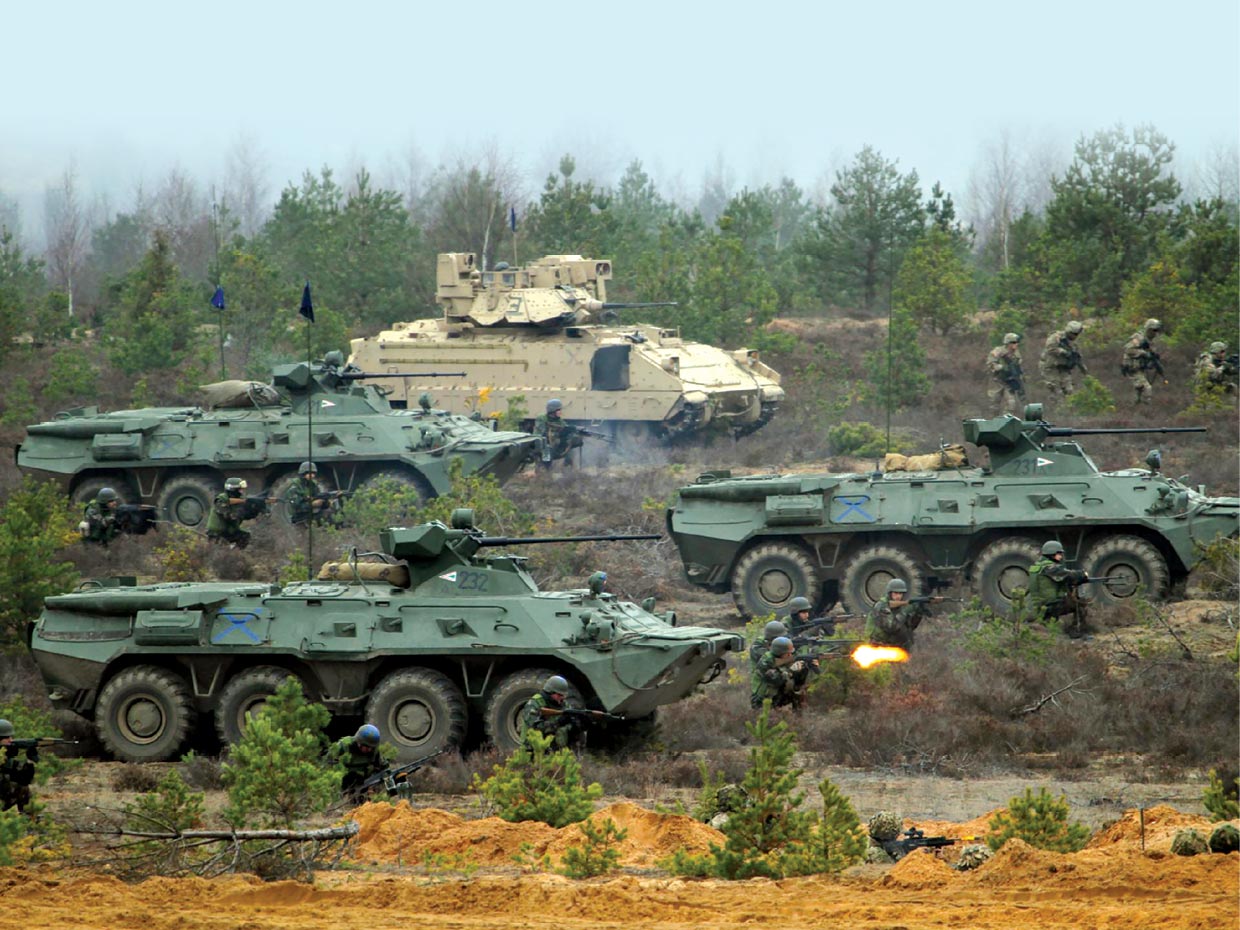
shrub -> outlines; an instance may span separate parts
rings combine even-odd
[[[9,866],[13,864],[13,860],[10,854],[10,847],[25,835],[26,818],[15,809],[0,810],[0,866]]]
[[[177,832],[202,826],[205,814],[205,795],[201,792],[192,792],[177,770],[172,767],[158,782],[153,791],[139,796],[135,801],[124,806],[125,824],[128,829],[140,831],[160,831]]]
[[[1111,391],[1092,375],[1086,375],[1078,389],[1066,398],[1065,407],[1071,412],[1078,415],[1098,415],[1115,413],[1117,409]]]
[[[151,767],[139,764],[124,764],[117,769],[112,778],[111,783],[113,792],[149,792],[155,790],[159,783],[159,776]]]
[[[78,576],[72,564],[56,559],[60,549],[79,540],[77,528],[81,516],[51,482],[40,483],[28,476],[0,507],[0,647],[11,646],[23,640],[25,624],[39,615],[45,597],[66,592],[77,584]]]
[[[1045,788],[1040,788],[1036,796],[1031,788],[1027,788],[1022,796],[1012,798],[1006,811],[999,812],[989,823],[990,835],[986,838],[991,850],[998,851],[1008,839],[1017,838],[1037,848],[1057,852],[1074,852],[1083,848],[1089,837],[1089,829],[1080,823],[1068,823],[1069,807],[1063,795],[1055,799]]]
[[[248,720],[240,742],[233,746],[227,763],[222,766],[221,781],[228,793],[230,803],[224,814],[229,822],[238,827],[257,821],[260,825],[291,828],[300,819],[325,810],[338,798],[341,774],[339,767],[324,768],[321,762],[324,746],[323,730],[331,716],[324,707],[305,703],[299,680],[291,677],[281,685],[259,713]]]
[[[880,456],[887,452],[903,452],[908,446],[907,438],[893,433],[890,449],[887,444],[885,431],[867,422],[842,422],[827,431],[828,444],[832,454],[865,457]]]
[[[1240,803],[1237,798],[1240,794],[1240,777],[1233,777],[1229,780],[1224,776],[1220,776],[1218,771],[1211,769],[1209,773],[1209,783],[1203,791],[1203,805],[1211,817],[1212,822],[1231,820],[1240,818]]]
[[[1201,560],[1194,570],[1194,574],[1203,590],[1207,593],[1224,600],[1235,602],[1240,593],[1240,540],[1220,536],[1206,546],[1195,542]]]
[[[566,849],[560,873],[572,879],[583,879],[603,875],[616,869],[620,852],[614,847],[627,837],[627,830],[619,829],[610,817],[597,826],[587,819],[578,824],[585,841],[581,846],[571,846]]]
[[[490,777],[483,781],[479,775],[474,775],[473,786],[493,808],[496,814],[506,821],[517,822],[529,820],[540,821],[557,828],[583,820],[592,812],[593,802],[602,796],[603,790],[597,783],[583,785],[580,764],[571,749],[564,748],[551,752],[553,738],[531,729],[526,732],[524,742],[503,762],[494,766]]]
[[[152,553],[159,570],[161,580],[165,582],[198,582],[207,580],[206,567],[210,553],[210,543],[201,535],[183,526],[173,525],[164,542],[155,547]]]

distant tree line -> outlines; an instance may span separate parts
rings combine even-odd
[[[1171,338],[1205,341],[1236,313],[1238,239],[1234,152],[1218,161],[1211,183],[1196,183],[1199,196],[1188,198],[1175,171],[1174,144],[1153,127],[1113,128],[1079,139],[1066,166],[1033,171],[1006,135],[982,155],[966,193],[968,218],[938,183],[925,190],[918,174],[866,145],[816,198],[790,180],[732,192],[715,177],[695,206],[673,202],[634,160],[610,188],[579,176],[573,155],[565,155],[535,197],[522,197],[514,168],[492,152],[384,187],[363,167],[342,183],[328,167],[285,186],[268,214],[260,169],[245,150],[233,160],[223,189],[206,191],[178,171],[123,211],[89,210],[72,166],[46,195],[47,248],[42,255],[28,254],[15,230],[17,213],[0,193],[0,350],[18,352],[23,341],[52,342],[91,330],[109,365],[130,377],[187,367],[206,371],[213,346],[212,325],[222,318],[233,375],[262,376],[273,361],[305,352],[295,310],[303,282],[311,281],[316,305],[315,352],[342,346],[348,337],[376,332],[390,323],[434,314],[435,256],[442,251],[475,251],[484,265],[573,252],[615,261],[612,299],[677,300],[678,307],[650,313],[652,321],[681,327],[687,336],[728,346],[779,344],[763,327],[775,316],[891,315],[905,346],[923,329],[945,334],[970,325],[978,308],[999,309],[1005,326],[1039,318],[1102,317],[1120,328],[1148,315],[1162,316]],[[221,314],[208,304],[217,284],[225,288],[227,308]],[[68,365],[61,377],[89,385],[89,375]]]

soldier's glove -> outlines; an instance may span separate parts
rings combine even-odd
[[[798,660],[790,666],[791,671],[795,673],[800,673],[805,670],[805,666],[804,661]]]

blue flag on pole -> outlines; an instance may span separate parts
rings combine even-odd
[[[311,294],[311,289],[308,280],[304,287],[299,310],[299,314],[311,323],[315,323],[314,311]]]
[[[514,205],[510,209],[510,218],[509,218],[511,230],[515,233],[517,229],[517,214]]]
[[[210,302],[213,307],[222,311],[226,309],[224,290],[222,287],[218,285]]]

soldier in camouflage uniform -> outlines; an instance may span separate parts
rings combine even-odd
[[[923,601],[915,604],[910,604],[907,597],[908,587],[906,582],[897,578],[887,582],[885,598],[875,603],[867,618],[865,637],[871,644],[895,646],[907,651],[911,649],[914,639],[914,632],[929,613],[928,602]]]
[[[323,522],[324,515],[330,512],[330,499],[322,491],[317,482],[317,471],[313,462],[307,461],[300,465],[298,479],[289,489],[285,496],[288,513],[289,522],[295,524],[305,523],[313,519],[317,524]]]
[[[583,439],[576,427],[564,422],[562,418],[563,402],[556,397],[547,401],[545,413],[536,419],[534,434],[542,438],[544,443],[540,462],[543,467],[550,468],[555,461],[563,460],[566,467],[571,466],[570,451],[583,446]]]
[[[247,487],[246,480],[239,478],[231,477],[225,480],[224,490],[215,497],[208,518],[206,530],[208,540],[227,542],[241,549],[246,547],[250,539],[250,533],[242,528],[243,521],[253,519],[256,515],[253,504],[248,500],[244,493]]]
[[[383,754],[380,748],[381,737],[378,728],[370,724],[364,724],[353,737],[344,737],[330,748],[329,757],[343,764],[345,771],[341,784],[342,795],[351,800],[361,800],[361,786],[368,778],[389,768],[391,763]]]
[[[784,623],[777,621],[770,621],[765,625],[763,639],[759,640],[755,639],[750,648],[750,662],[756,664],[764,654],[770,650],[771,645],[777,637],[788,637],[788,630]]]
[[[95,498],[86,505],[84,513],[85,530],[82,537],[86,541],[98,543],[106,547],[121,531],[117,523],[117,508],[120,498],[112,487],[102,487],[98,492]]]
[[[751,707],[759,710],[768,699],[774,707],[804,705],[808,679],[816,660],[799,659],[795,654],[795,648],[788,637],[777,637],[772,643],[770,648],[754,666],[751,678]]]
[[[554,738],[554,744],[558,749],[567,746],[574,730],[574,719],[564,715],[543,716],[542,709],[547,708],[560,709],[564,707],[569,687],[567,680],[559,675],[552,675],[546,681],[541,691],[533,695],[525,704],[520,714],[519,725],[520,734],[523,740],[527,731],[534,730]]]
[[[1042,618],[1056,618],[1067,615],[1070,619],[1064,627],[1073,639],[1083,635],[1085,628],[1085,605],[1078,599],[1077,586],[1089,579],[1084,571],[1070,569],[1063,564],[1065,553],[1062,543],[1052,540],[1044,543],[1041,548],[1041,558],[1029,568],[1028,606]]]
[[[1227,349],[1225,342],[1216,341],[1211,344],[1206,352],[1201,353],[1195,364],[1195,376],[1198,389],[1217,390],[1233,393],[1237,390],[1237,367],[1228,363],[1226,355]]]
[[[11,721],[0,719],[0,811],[15,808],[21,814],[25,813],[32,800],[30,786],[33,781],[39,756],[37,747],[20,750],[13,749],[11,745],[16,734]],[[22,751],[25,755],[24,759],[19,756]]]
[[[1052,332],[1047,339],[1039,363],[1040,374],[1052,398],[1063,399],[1075,391],[1072,376],[1073,371],[1079,369],[1082,375],[1089,373],[1075,344],[1084,328],[1080,322],[1073,320],[1068,323],[1063,330]]]
[[[1125,345],[1121,372],[1134,387],[1136,404],[1151,403],[1152,390],[1146,373],[1153,370],[1159,377],[1163,375],[1162,366],[1159,354],[1151,346],[1153,339],[1162,332],[1163,327],[1159,319],[1149,318],[1141,329],[1132,335]]]
[[[993,382],[988,394],[996,414],[1012,411],[1020,411],[1023,405],[1025,396],[1023,377],[1022,359],[1019,350],[1020,336],[1015,333],[1007,333],[1004,337],[1003,345],[993,348],[987,358],[987,368]]]

